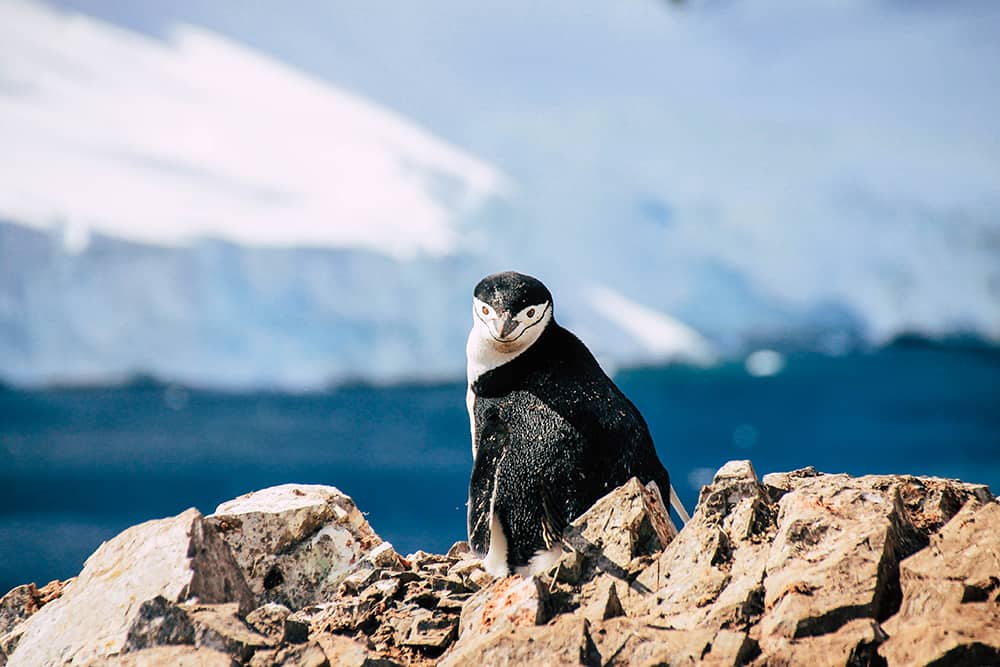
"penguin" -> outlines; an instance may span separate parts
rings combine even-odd
[[[484,277],[473,291],[473,325],[467,341],[467,404],[470,420],[473,462],[469,488],[467,525],[470,546],[483,559],[484,569],[496,576],[537,574],[551,568],[562,553],[561,536],[563,529],[609,491],[637,476],[645,485],[652,481],[661,493],[669,491],[675,508],[685,522],[687,518],[670,484],[669,474],[657,456],[648,426],[635,406],[608,377],[582,341],[555,321],[551,292],[539,279],[510,270]]]

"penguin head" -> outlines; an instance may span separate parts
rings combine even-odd
[[[513,353],[522,351],[536,341],[552,318],[552,295],[543,283],[536,278],[515,272],[503,272],[486,276],[475,286],[473,302],[473,331],[478,333],[482,340],[500,352]]]

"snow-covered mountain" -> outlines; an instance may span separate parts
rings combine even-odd
[[[496,76],[442,101],[405,83],[435,131],[231,36],[176,21],[155,35],[27,0],[0,2],[0,379],[31,384],[52,381],[103,381],[141,372],[197,384],[304,388],[356,377],[379,381],[461,376],[471,288],[486,273],[513,267],[542,277],[556,294],[556,314],[610,366],[679,359],[700,363],[770,345],[804,346],[836,353],[858,343],[880,343],[909,330],[936,336],[968,331],[1000,342],[1000,150],[976,111],[997,93],[982,83],[995,43],[975,37],[976,16],[907,14],[882,30],[892,5],[819,6],[804,14],[784,0],[764,4],[821,40],[788,39],[781,59],[758,36],[781,30],[748,3],[709,3],[661,23],[662,8],[631,11],[611,2],[594,5],[614,20],[590,22],[580,12],[547,8],[573,58],[562,71],[520,68],[521,97],[497,98],[509,61],[477,72]],[[553,33],[524,28],[524,49],[547,44]],[[947,88],[934,111],[919,105],[916,94]],[[932,36],[938,50],[931,63],[915,35]],[[373,81],[385,74],[366,57],[355,62]],[[476,16],[464,26],[494,39]],[[870,55],[898,52],[900,67]],[[418,47],[401,37],[393,47],[407,54]],[[463,32],[461,45],[475,55],[477,41]],[[561,93],[548,98],[539,71]],[[490,31],[522,25],[489,20]],[[450,88],[435,69],[426,81]],[[419,61],[430,66],[441,56],[434,50]],[[946,108],[962,123],[939,122]],[[610,41],[601,49],[589,48],[595,36]],[[779,99],[799,86],[802,99]],[[435,3],[461,13],[449,0]]]

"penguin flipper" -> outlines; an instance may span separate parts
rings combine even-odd
[[[568,524],[565,516],[558,508],[558,504],[554,498],[551,491],[546,485],[542,484],[539,490],[543,512],[542,521],[542,536],[546,549],[550,549],[557,544],[562,543],[562,535]]]

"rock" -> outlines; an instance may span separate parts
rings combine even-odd
[[[268,603],[252,611],[246,617],[246,622],[251,628],[265,636],[279,642],[286,640],[286,621],[291,612],[287,607],[274,603]]]
[[[317,485],[286,484],[250,493],[220,505],[208,519],[221,533],[231,548],[259,604],[277,602],[295,610],[333,595],[342,580],[356,563],[383,542],[371,528],[352,500],[334,487]],[[378,550],[377,557],[385,560],[398,558],[389,545]]]
[[[460,559],[470,556],[472,554],[470,546],[467,541],[460,541],[454,543],[449,549],[447,553],[447,558]]]
[[[281,665],[285,667],[329,667],[331,663],[322,648],[316,643],[306,644],[286,647],[270,651],[262,651],[255,654],[249,663],[250,667],[271,667],[275,665]],[[333,663],[339,667],[340,663]]]
[[[654,625],[636,619],[616,618],[612,620],[592,625],[588,631],[595,644],[595,649],[602,665],[628,667],[633,665],[694,664],[723,665],[743,665],[754,655],[755,646],[745,633],[710,629],[677,630]]]
[[[581,615],[585,618],[594,623],[625,615],[625,612],[617,592],[616,579],[607,575],[601,575],[594,581],[587,584],[581,592],[580,599]]]
[[[34,583],[16,587],[0,598],[0,667],[5,667],[7,663],[7,656],[14,651],[23,633],[23,628],[14,629],[46,604],[60,597],[64,589],[73,579],[63,581],[57,580],[51,581],[39,590]]]
[[[900,564],[902,599],[899,611],[882,626],[890,637],[878,650],[892,664],[934,663],[939,664],[1000,664],[1000,503],[994,501],[980,502],[978,498],[967,502],[964,508],[931,539],[930,547],[915,553]]]
[[[499,580],[492,586],[479,592],[468,601],[462,611],[459,634],[462,642],[474,636],[482,636],[500,629],[515,628],[542,624],[547,620],[546,611],[547,590],[538,577],[521,578],[518,574]]]
[[[366,647],[359,642],[343,636],[324,633],[317,636],[317,642],[323,651],[330,664],[340,667],[365,667],[368,662],[369,653]]]
[[[186,611],[195,629],[195,642],[197,646],[214,649],[236,657],[241,662],[247,662],[258,650],[270,648],[276,645],[277,641],[255,631],[246,624],[238,615],[238,607],[234,604],[220,604],[216,605],[200,605],[186,606]]]
[[[885,640],[886,635],[877,622],[870,618],[860,618],[849,621],[831,633],[797,639],[789,639],[783,636],[769,637],[766,643],[766,653],[753,662],[754,667],[795,667],[799,665],[880,665],[881,661],[876,653],[878,646]]]
[[[656,553],[662,550],[677,533],[658,494],[650,488],[644,487],[638,479],[633,478],[600,499],[588,510],[574,521],[564,534],[564,538],[575,551],[587,560],[590,567],[620,575],[626,571],[631,561],[638,556]]]
[[[123,534],[95,553],[76,582],[45,588],[19,587],[0,600],[0,667],[8,653],[17,664],[268,665],[374,667],[381,665],[652,665],[656,664],[769,665],[1000,664],[1000,506],[986,487],[949,480],[886,475],[854,478],[807,469],[767,475],[761,483],[748,460],[725,464],[702,492],[692,520],[675,536],[658,494],[632,480],[599,501],[563,533],[569,547],[552,570],[536,577],[492,579],[462,541],[442,555],[418,551],[404,559],[372,533],[351,502],[327,487],[288,486],[233,502],[235,511],[204,521],[197,515],[177,517],[122,542]],[[241,586],[243,571],[214,527],[222,528],[259,586],[259,596]],[[256,608],[214,598],[228,596],[258,601]],[[312,601],[293,610],[276,598]]]
[[[0,598],[0,636],[5,635],[19,623],[36,612],[41,606],[37,589],[34,583],[16,587]]]
[[[128,629],[124,651],[135,651],[159,646],[195,644],[195,629],[186,611],[182,609],[162,596],[158,596],[141,604],[137,615]]]
[[[716,475],[711,485],[703,487],[698,505],[692,519],[651,565],[639,574],[632,590],[656,592],[647,596],[650,612],[659,619],[656,624],[679,629],[691,629],[701,627],[746,629],[761,617],[764,595],[763,580],[770,538],[776,530],[774,512],[769,496],[757,481],[756,474],[749,461],[728,462]],[[632,609],[638,605],[625,598],[626,609]]]
[[[436,615],[428,610],[421,609],[415,611],[412,621],[407,632],[399,643],[403,646],[426,648],[442,651],[452,643],[457,635],[459,619],[452,616],[444,616]]]
[[[188,646],[168,646],[147,649],[118,656],[101,658],[89,663],[86,667],[238,667],[238,663],[229,655],[215,650]]]
[[[139,616],[143,603],[159,596],[170,603],[194,599],[207,603],[235,602],[244,609],[251,609],[252,596],[226,544],[194,508],[175,517],[147,522],[130,528],[104,544],[88,558],[79,577],[65,588],[59,598],[47,604],[11,632],[20,634],[20,639],[9,658],[9,665],[82,664],[118,653],[125,648],[129,631]]]
[[[485,665],[519,667],[523,665],[570,666],[603,664],[590,636],[587,620],[564,615],[547,626],[524,626],[477,636],[473,641],[459,641],[439,662],[440,667],[481,667]]]
[[[850,620],[861,618],[885,618],[898,601],[898,590],[895,584],[899,559],[912,551],[921,539],[909,521],[895,481],[877,477],[852,479],[844,475],[825,475],[803,480],[779,500],[779,526],[767,558],[765,585],[765,613],[761,623],[762,636],[767,637],[801,638],[834,632]]]
[[[316,640],[326,656],[330,664],[337,667],[396,667],[403,664],[383,657],[374,657],[369,649],[360,642],[346,637],[324,633],[317,635]]]

